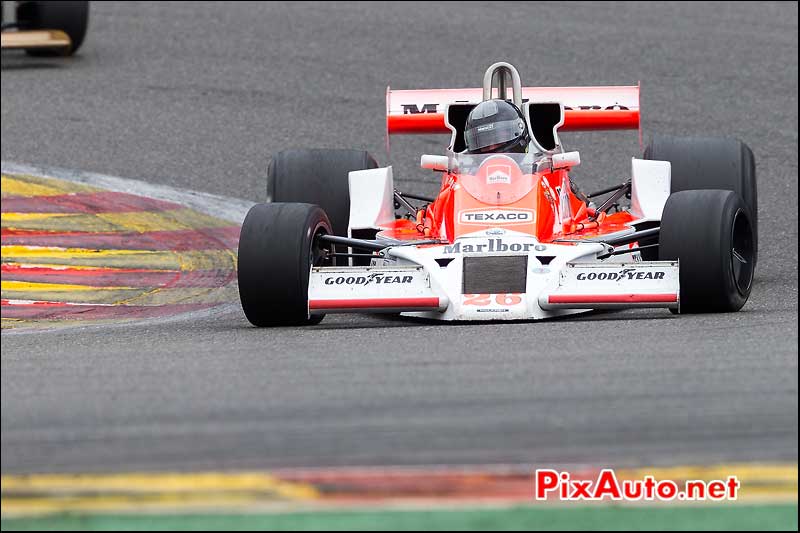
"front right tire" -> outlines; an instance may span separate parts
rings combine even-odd
[[[325,250],[319,247],[317,237],[322,234],[332,234],[331,225],[326,214],[319,206],[299,203],[255,204],[248,213],[241,229],[238,252],[238,279],[240,299],[246,317],[253,325],[261,327],[309,325],[319,323],[324,316],[310,316],[308,305],[308,287],[311,268],[326,263]]]

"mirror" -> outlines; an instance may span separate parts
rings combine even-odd
[[[566,152],[558,154],[554,154],[552,157],[552,166],[553,170],[567,168],[569,168],[580,165],[580,155],[578,151],[574,151],[570,152]]]
[[[421,168],[442,172],[447,172],[449,169],[449,159],[447,156],[429,155],[421,155]]]

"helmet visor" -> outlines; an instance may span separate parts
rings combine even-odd
[[[487,123],[476,126],[465,131],[465,138],[466,144],[470,151],[480,151],[486,148],[507,143],[520,137],[524,131],[524,124],[521,119],[516,119]]]

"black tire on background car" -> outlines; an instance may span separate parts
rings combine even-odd
[[[349,219],[350,201],[348,173],[352,171],[376,168],[378,163],[368,152],[359,150],[339,149],[295,149],[282,151],[274,155],[268,167],[267,188],[267,202],[299,202],[315,204],[321,207],[329,216],[334,234],[346,237]]]
[[[680,260],[680,313],[730,312],[739,310],[746,302],[750,294],[754,274],[755,245],[749,208],[736,192],[725,190],[693,190],[673,193],[666,202],[661,222],[659,249],[659,259],[667,261]]]
[[[20,3],[17,12],[17,19],[21,24],[22,29],[51,29],[64,31],[70,38],[72,45],[66,55],[72,55],[79,49],[85,37],[88,25],[89,1],[25,1]],[[31,49],[26,52],[34,56],[46,56],[63,55],[60,51],[49,49]]]
[[[259,327],[308,325],[319,323],[323,316],[308,316],[308,286],[311,266],[325,263],[323,250],[317,246],[315,237],[320,234],[331,234],[331,226],[327,216],[319,206],[298,203],[255,204],[248,213],[241,229],[238,252],[238,279],[240,298],[245,315],[252,324]]]
[[[667,161],[671,162],[671,192],[711,189],[735,191],[742,198],[750,213],[754,236],[754,254],[757,262],[758,242],[758,223],[757,186],[755,160],[752,150],[744,143],[736,139],[714,137],[654,135],[644,152],[644,159]]]

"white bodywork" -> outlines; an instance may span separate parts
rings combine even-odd
[[[348,236],[352,236],[352,230],[369,229],[376,229],[384,227],[393,222],[395,218],[395,214],[393,193],[394,189],[392,171],[392,166],[388,167],[349,172],[350,210]]]
[[[452,244],[431,244],[385,241],[386,248],[371,261],[371,266],[312,267],[309,284],[309,314],[341,312],[389,312],[442,320],[504,320],[541,319],[605,308],[649,307],[679,309],[679,267],[677,262],[643,262],[638,252],[610,256],[611,247],[606,244],[584,241],[580,242],[540,243],[533,236],[504,229],[477,232],[460,238]],[[391,167],[350,172],[351,199],[349,234],[354,230],[387,228],[394,220],[393,181]],[[524,256],[524,292],[487,294],[464,294],[464,261],[469,257]],[[670,191],[670,165],[666,162],[634,159],[632,163],[631,212],[642,221],[659,220]],[[566,165],[579,162],[577,153],[562,154]]]
[[[553,169],[569,169],[580,165],[580,153],[577,151],[568,152],[555,154],[551,157]]]
[[[595,243],[567,244],[544,244],[527,235],[505,235],[499,236],[479,235],[461,238],[451,245],[421,246],[398,246],[386,248],[384,257],[374,259],[372,267],[313,267],[309,287],[310,314],[369,311],[401,312],[408,315],[444,320],[504,320],[539,319],[603,308],[657,307],[678,309],[679,303],[678,263],[673,262],[640,262],[636,253],[604,261],[597,259],[598,254],[607,253],[606,245]],[[525,293],[463,294],[464,258],[490,256],[527,256]]]
[[[647,160],[632,158],[631,201],[631,213],[635,216],[648,220],[660,220],[664,206],[671,192],[671,163],[667,161]]]

